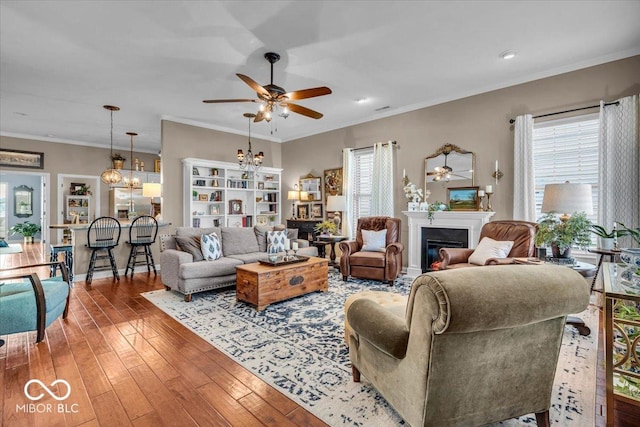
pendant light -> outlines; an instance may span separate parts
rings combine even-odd
[[[237,158],[240,169],[250,171],[250,170],[257,171],[261,168],[264,156],[264,154],[262,151],[254,155],[252,151],[251,134],[251,123],[252,119],[256,117],[256,114],[250,113],[244,113],[244,117],[249,119],[248,149],[246,156],[241,148],[237,150]]]
[[[133,137],[139,135],[134,132],[126,132],[126,134],[130,136],[130,168],[129,177],[125,177],[123,182],[125,186],[131,189],[139,188],[141,184],[139,178],[133,176],[134,163],[133,156]]]
[[[122,176],[119,171],[114,168],[111,163],[110,167],[104,170],[101,175],[101,180],[106,184],[110,185],[119,183],[122,179]],[[102,107],[110,111],[111,119],[110,146],[110,159],[112,162],[113,154],[113,111],[118,111],[121,109],[119,107],[110,105],[105,105]]]

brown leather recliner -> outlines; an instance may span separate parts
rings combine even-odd
[[[342,252],[340,260],[340,267],[345,282],[349,276],[376,280],[393,283],[401,271],[402,265],[402,254],[404,247],[400,242],[401,224],[401,219],[382,216],[368,217],[358,219],[356,240],[340,242],[339,246]],[[362,229],[376,231],[386,229],[386,248],[384,252],[361,251],[363,244]]]
[[[508,220],[501,221],[493,221],[484,225],[481,231],[479,241],[485,236],[498,241],[514,241],[514,244],[507,258],[489,258],[484,265],[510,264],[514,262],[513,258],[520,257],[531,257],[535,256],[535,249],[534,238],[537,231],[537,224],[532,222]],[[448,269],[477,266],[478,265],[468,263],[468,259],[475,249],[465,248],[441,248],[439,252],[441,262],[440,269]]]

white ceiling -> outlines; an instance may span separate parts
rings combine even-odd
[[[300,105],[325,113],[322,119],[316,120],[293,114],[286,119],[252,125],[252,136],[282,142],[568,71],[640,54],[640,1],[312,1],[1,1],[0,6],[0,134],[109,147],[109,113],[101,105],[112,104],[122,108],[114,116],[114,141],[117,147],[129,148],[126,131],[137,131],[136,150],[156,152],[160,149],[160,119],[165,118],[246,135],[247,122],[242,113],[255,111],[257,104],[202,104],[202,99],[227,98],[255,98],[255,93],[234,74],[246,74],[262,85],[269,83],[269,65],[262,55],[271,50],[283,56],[274,68],[274,82],[289,91],[325,85],[334,90],[332,95],[299,101]],[[517,58],[507,61],[498,57],[505,50],[516,50]],[[358,98],[368,98],[366,103],[355,103]]]

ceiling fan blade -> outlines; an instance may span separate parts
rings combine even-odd
[[[265,119],[264,113],[262,111],[258,111],[254,120],[254,122],[259,122]]]
[[[203,103],[220,103],[239,102],[259,102],[255,99],[221,99],[219,100],[203,100]]]
[[[269,97],[271,96],[269,92],[263,87],[249,77],[245,75],[239,74],[235,74],[248,85],[256,92],[264,96]]]
[[[323,114],[305,107],[299,105],[288,103],[287,102],[287,107],[288,107],[290,111],[312,118],[317,119],[323,118]]]
[[[301,90],[289,92],[284,94],[283,97],[285,97],[289,100],[297,100],[309,98],[331,94],[332,92],[330,88],[326,87],[315,87],[317,88],[312,88]]]

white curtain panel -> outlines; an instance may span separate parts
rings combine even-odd
[[[354,220],[353,203],[353,198],[352,191],[354,180],[353,157],[353,151],[349,148],[343,149],[343,185],[342,194],[345,196],[347,209],[343,214],[342,219],[342,232],[344,236],[351,237],[353,236],[352,224]]]
[[[513,219],[535,222],[535,181],[533,151],[533,129],[534,121],[532,115],[516,116],[514,128],[514,190]]]
[[[386,216],[393,217],[394,213],[394,153],[395,151],[392,142],[386,143],[374,143],[373,160],[372,192],[371,209],[371,216]]]
[[[618,105],[613,104],[606,106],[601,101],[600,118],[600,150],[599,154],[600,174],[598,217],[601,225],[608,229],[612,228],[614,222],[623,222],[626,226],[634,228],[640,226],[640,176],[639,95],[621,98]],[[634,244],[632,238],[626,237],[619,240],[620,247],[630,247]]]

